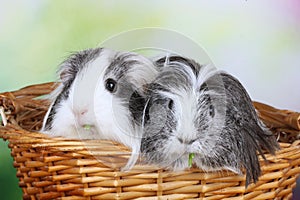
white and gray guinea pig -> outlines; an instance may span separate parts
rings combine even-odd
[[[60,79],[58,88],[52,93],[53,101],[44,119],[42,131],[52,136],[61,136],[69,138],[82,139],[105,139],[117,141],[129,147],[134,151],[139,151],[140,140],[138,127],[133,122],[131,113],[134,112],[133,106],[129,107],[129,102],[134,96],[135,92],[139,91],[141,86],[150,82],[155,78],[157,71],[152,61],[143,56],[129,52],[119,52],[104,48],[94,48],[75,53],[63,62],[59,71]]]
[[[256,182],[261,172],[260,166],[257,154],[258,151],[264,158],[263,149],[273,154],[279,147],[277,142],[273,135],[263,124],[259,119],[249,96],[244,88],[238,80],[232,76],[224,72],[206,66],[202,66],[190,59],[175,55],[161,58],[155,61],[160,70],[159,74],[153,82],[147,86],[147,96],[145,102],[145,107],[142,117],[142,122],[144,127],[141,148],[141,152],[147,164],[154,164],[174,170],[183,170],[189,168],[189,156],[194,155],[192,164],[202,169],[207,171],[227,169],[239,174],[243,173],[243,169],[245,169],[247,179],[246,181],[247,185],[252,181]]]

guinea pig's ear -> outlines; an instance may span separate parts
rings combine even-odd
[[[147,104],[149,97],[149,92],[151,91],[150,86],[151,88],[151,84],[146,84],[139,88],[133,92],[129,100],[129,109],[131,114],[133,118],[138,124],[142,125],[142,124],[145,119],[143,119],[144,117]]]
[[[58,72],[60,80],[63,84],[70,82],[72,82],[75,78],[78,71],[78,66],[74,65],[75,63],[73,61],[76,54],[73,54],[61,64],[59,69]]]
[[[63,84],[67,84],[73,81],[75,78],[78,72],[88,61],[92,59],[97,55],[98,55],[101,50],[102,49],[97,48],[95,49],[89,49],[80,51],[73,53],[64,61],[62,63],[58,72],[60,79]]]
[[[133,119],[139,124],[143,123],[142,122],[142,120],[144,109],[146,102],[146,98],[144,94],[143,93],[139,93],[137,90],[133,92],[129,100],[129,109]]]
[[[102,50],[102,48],[90,48],[92,49],[88,49],[76,52],[72,54],[62,63],[58,72],[60,79],[62,83],[67,84],[73,81],[75,78],[79,70],[83,68],[88,62],[94,59],[99,55]]]

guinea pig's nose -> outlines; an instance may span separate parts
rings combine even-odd
[[[85,115],[87,112],[87,110],[81,110],[80,113],[80,115]]]
[[[79,122],[80,120],[80,122],[85,121],[86,117],[87,119],[89,114],[87,109],[77,109],[79,110],[75,110],[73,111],[75,119]]]
[[[84,109],[80,110],[74,110],[73,112],[76,117],[81,117],[87,114],[88,110],[87,109]]]
[[[186,140],[185,140],[179,137],[177,137],[178,141],[183,144],[188,144],[189,145],[196,141],[198,139]]]
[[[177,138],[180,143],[184,143],[184,142],[182,138]]]

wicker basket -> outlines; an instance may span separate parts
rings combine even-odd
[[[260,103],[254,103],[265,123],[277,134],[281,147],[276,156],[266,155],[268,162],[264,162],[261,157],[262,175],[257,183],[245,187],[245,177],[237,175],[228,171],[222,171],[206,173],[198,169],[192,169],[181,172],[170,172],[151,166],[136,165],[133,170],[126,172],[119,171],[120,165],[124,164],[130,152],[123,146],[111,141],[80,141],[61,138],[50,138],[43,134],[37,132],[41,126],[41,122],[48,106],[48,102],[39,97],[50,92],[55,88],[53,82],[26,87],[17,91],[0,94],[0,104],[4,126],[0,126],[0,137],[9,141],[9,146],[19,180],[19,185],[23,191],[23,199],[118,199],[212,199],[290,199],[292,195],[292,190],[296,185],[296,179],[300,172],[300,142],[299,138],[300,128],[300,113],[276,109]]]

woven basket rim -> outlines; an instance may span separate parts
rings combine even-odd
[[[123,172],[119,169],[127,161],[130,151],[127,147],[116,142],[105,140],[78,140],[59,137],[51,137],[39,132],[40,122],[48,107],[47,101],[36,97],[45,95],[52,91],[57,85],[53,82],[28,86],[16,91],[0,93],[0,104],[8,122],[6,126],[0,126],[0,138],[8,140],[19,179],[19,184],[23,191],[23,199],[107,199],[157,199],[191,199],[195,198],[210,199],[224,199],[228,198],[239,199],[262,199],[291,198],[292,190],[296,185],[295,181],[300,173],[300,113],[287,110],[282,110],[254,101],[254,106],[259,112],[260,117],[277,135],[280,140],[281,149],[275,155],[265,154],[268,162],[266,162],[259,156],[262,172],[258,182],[245,187],[245,176],[241,176],[225,170],[206,172],[200,169],[194,168],[180,172],[172,172],[155,166],[145,165],[138,163],[130,172]],[[108,162],[112,161],[111,155],[114,155],[115,166],[110,166],[97,162],[96,156],[103,157]],[[86,149],[91,148],[93,152]]]

